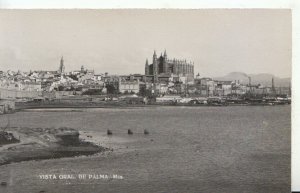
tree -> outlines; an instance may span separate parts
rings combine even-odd
[[[60,85],[58,88],[58,91],[64,91],[64,86]]]
[[[139,93],[141,96],[148,97],[152,96],[151,90],[147,89],[144,85],[142,88],[141,86]]]
[[[117,89],[114,85],[110,84],[108,84],[106,85],[107,93],[108,94],[116,94],[118,90]]]
[[[83,92],[82,94],[85,95],[98,95],[102,94],[102,91],[99,89],[90,89],[88,90]]]
[[[74,80],[78,81],[78,77],[75,75],[72,74],[68,76]]]

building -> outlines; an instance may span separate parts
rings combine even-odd
[[[230,94],[232,94],[232,92],[233,82],[231,81],[219,81],[215,80],[215,85],[214,96],[226,96]]]
[[[161,76],[164,79],[168,79],[168,77],[172,74],[189,77],[192,78],[194,77],[194,63],[190,62],[185,61],[187,60],[170,59],[168,58],[167,53],[165,50],[164,54],[159,57],[157,57],[155,50],[153,56],[152,64],[149,64],[148,59],[146,60],[145,69],[145,74],[148,80],[152,78],[153,82],[158,82]]]
[[[129,81],[125,80],[121,80],[121,77],[119,80],[119,84],[118,88],[120,93],[124,94],[129,93],[135,93],[135,94],[139,93],[140,89],[140,83],[138,79],[137,81],[133,80]]]

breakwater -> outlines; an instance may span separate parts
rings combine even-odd
[[[192,102],[188,103],[168,102],[153,102],[145,104],[143,103],[128,103],[121,101],[101,101],[97,102],[83,101],[76,101],[78,102],[72,101],[73,102],[65,101],[56,101],[52,102],[16,102],[15,108],[17,110],[43,108],[121,108],[140,107],[144,107],[167,106],[186,106],[190,107],[221,106],[265,106],[284,105],[288,105],[291,102],[269,101],[254,101],[224,102],[199,103],[197,102],[192,103]]]

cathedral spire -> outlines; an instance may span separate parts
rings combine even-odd
[[[157,58],[156,51],[154,49],[153,60],[153,64],[156,63]]]
[[[167,59],[167,55],[166,50],[165,48],[164,55],[163,56],[166,61]]]
[[[153,58],[154,56],[156,58],[157,57],[156,52],[156,50],[154,50]]]
[[[149,68],[148,59],[146,59],[145,68],[145,75],[149,75]]]

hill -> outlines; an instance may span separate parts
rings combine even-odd
[[[289,87],[291,82],[291,78],[280,78],[275,76],[271,74],[266,73],[254,74],[248,74],[241,72],[232,72],[222,77],[216,77],[212,79],[216,80],[220,80],[224,81],[226,80],[231,81],[240,81],[240,83],[247,84],[248,84],[249,80],[248,77],[251,77],[251,83],[254,84],[261,84],[265,86],[271,86],[272,84],[272,76],[274,79],[275,87]]]

